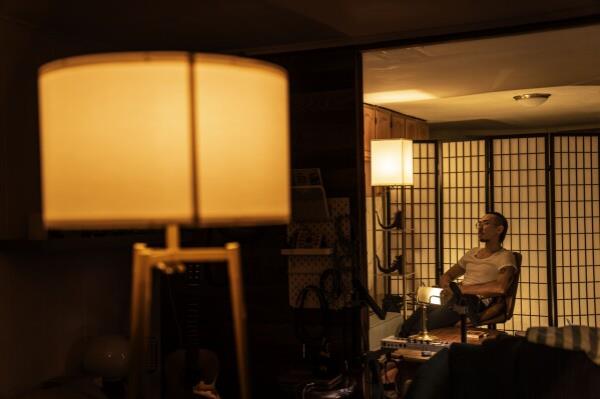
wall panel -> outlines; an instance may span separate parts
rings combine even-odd
[[[435,153],[435,143],[431,142],[415,143],[413,148],[414,156],[413,170],[414,174],[413,202],[411,219],[414,226],[415,272],[416,286],[422,285],[431,286],[437,284],[436,273],[436,207],[435,164],[436,160]]]
[[[486,203],[486,191],[485,140],[480,140],[445,142],[441,143],[442,195],[442,245],[443,271],[447,270],[453,265],[470,249],[479,246],[475,224],[480,216],[485,213]]]
[[[598,162],[598,136],[556,136],[554,140],[555,185],[554,189],[555,205],[555,240],[557,324],[561,326],[570,324],[599,326],[600,297],[600,232]]]
[[[503,247],[521,253],[523,257],[516,301],[513,318],[502,326],[497,326],[502,329],[523,331],[532,326],[547,325],[549,312],[547,245],[546,164],[545,137],[520,137],[496,139],[492,141],[492,157],[493,209],[503,214],[509,222],[509,229]]]

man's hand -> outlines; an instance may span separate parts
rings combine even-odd
[[[455,264],[440,277],[440,279],[439,284],[441,288],[448,289],[449,287],[449,283],[465,273],[465,271],[462,267],[457,264]]]
[[[443,274],[440,278],[439,284],[441,288],[445,289],[443,290],[448,290],[450,281],[451,281],[448,275],[447,274]]]
[[[453,294],[452,293],[449,288],[445,288],[441,291],[440,296],[441,300],[441,304],[444,305],[451,299]]]

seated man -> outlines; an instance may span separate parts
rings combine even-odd
[[[491,212],[484,215],[477,223],[479,240],[486,245],[482,248],[475,248],[466,253],[461,259],[441,276],[440,285],[448,295],[451,288],[453,292],[452,298],[440,307],[429,311],[427,324],[428,330],[456,325],[461,316],[453,309],[453,305],[461,302],[466,299],[469,311],[468,315],[474,323],[478,323],[477,315],[491,304],[492,297],[505,295],[511,283],[516,270],[514,255],[501,246],[508,230],[508,223],[505,217],[497,212]],[[421,312],[414,312],[403,324],[398,335],[403,338],[419,332],[421,324]],[[462,285],[457,285],[452,281],[464,274]]]

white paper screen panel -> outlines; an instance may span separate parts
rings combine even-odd
[[[442,216],[443,266],[444,272],[454,265],[468,250],[479,246],[475,224],[480,216],[484,214],[486,201],[485,190],[486,185],[485,140],[471,140],[469,141],[445,142],[441,143],[442,171]]]
[[[561,136],[554,138],[555,186],[555,221],[557,324],[561,326],[571,324],[599,327],[600,297],[600,217],[598,161],[598,137],[582,136]]]
[[[413,148],[414,166],[413,164],[414,180],[412,214],[412,222],[414,223],[415,273],[416,287],[423,285],[430,286],[437,284],[436,275],[436,209],[435,186],[435,143],[414,143]]]
[[[503,325],[498,325],[499,329],[514,331],[524,331],[531,326],[548,325],[549,304],[548,297],[548,280],[546,206],[546,146],[544,137],[525,137],[519,138],[493,139],[492,143],[493,169],[493,209],[503,214],[509,222],[509,229],[503,246],[510,250],[520,252],[523,257],[513,318]]]

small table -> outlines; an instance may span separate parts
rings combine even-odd
[[[413,347],[409,348],[400,348],[391,353],[392,358],[397,360],[402,359],[402,365],[398,371],[401,375],[400,380],[403,386],[407,380],[413,379],[420,365],[428,361],[436,352],[425,349],[419,349]],[[482,328],[467,328],[467,343],[471,344],[480,345],[484,340],[496,338],[498,335],[505,334],[503,331],[493,330]],[[453,343],[460,343],[460,327],[448,327],[440,329],[431,330],[430,334],[440,339],[443,343],[442,347],[448,347]]]
[[[467,343],[471,344],[480,345],[484,340],[496,338],[498,335],[505,334],[503,331],[487,329],[485,328],[467,328]],[[436,353],[423,356],[423,352],[429,352],[426,350],[411,348],[398,348],[392,354],[392,358],[403,358],[409,361],[422,363],[427,361],[428,359]],[[447,346],[453,343],[460,343],[460,327],[446,327],[430,331],[431,335],[435,336]]]
[[[467,327],[467,343],[479,345],[486,340],[495,338],[499,335],[506,334],[504,331],[483,328]],[[450,343],[461,343],[460,330],[460,326],[455,327],[446,327],[430,331],[431,334],[438,337],[442,341]]]

